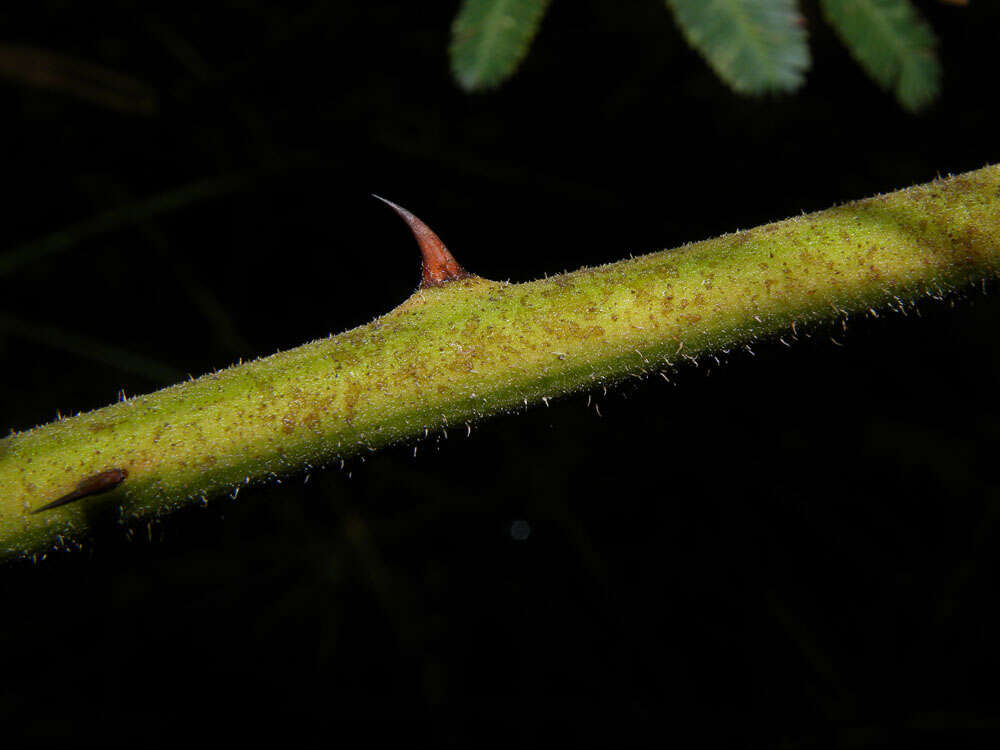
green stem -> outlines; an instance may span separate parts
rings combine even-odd
[[[507,284],[472,278],[418,291],[399,307],[365,326],[147,395],[10,436],[0,442],[0,552],[31,555],[88,531],[96,509],[121,505],[127,518],[140,519],[203,498],[399,441],[635,375],[668,368],[685,356],[692,357],[749,343],[813,321],[915,299],[996,275],[1000,265],[1000,166],[990,168],[667,251],[523,284]],[[35,514],[28,513],[72,491],[82,480],[113,469],[125,470],[128,478],[114,490]]]

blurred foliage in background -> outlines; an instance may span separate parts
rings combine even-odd
[[[206,724],[234,735],[269,725],[340,739],[344,719],[433,718],[404,739],[468,745],[468,722],[483,722],[514,745],[529,744],[540,720],[559,723],[557,742],[680,741],[686,729],[739,746],[880,747],[912,731],[1000,726],[997,572],[1000,568],[1000,481],[997,476],[1000,296],[990,284],[948,299],[801,331],[790,349],[778,341],[659,377],[441,434],[336,468],[239,494],[140,528],[121,526],[112,507],[82,551],[0,570],[0,718],[5,746],[16,738],[148,744],[159,734],[204,737]],[[913,117],[851,63],[821,4],[802,2],[813,67],[795,96],[737,97],[691,48],[659,0],[556,0],[517,76],[486,95],[466,95],[449,72],[449,32],[460,3],[227,0],[159,8],[130,0],[77,3],[40,0],[0,6],[5,205],[0,233],[0,425],[20,429],[160,386],[361,324],[401,303],[419,283],[419,257],[405,226],[368,195],[372,191],[405,205],[431,225],[468,269],[491,279],[519,281],[716,235],[999,161],[993,76],[1000,3],[916,3],[946,50],[940,100]]]
[[[703,55],[716,74],[736,92],[749,95],[795,91],[801,86],[811,63],[804,17],[799,8],[799,0],[665,0],[689,44]],[[936,50],[937,41],[930,27],[909,0],[819,0],[823,14],[861,66],[882,87],[893,92],[902,106],[916,112],[934,100],[939,92],[941,73]],[[464,0],[452,27],[451,58],[453,74],[464,90],[475,91],[495,87],[511,76],[525,56],[551,0]],[[593,53],[600,56],[600,46]]]

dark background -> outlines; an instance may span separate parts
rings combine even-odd
[[[675,741],[692,729],[709,745],[723,734],[744,746],[882,746],[923,730],[933,743],[957,729],[1000,725],[995,596],[1000,485],[996,475],[1000,303],[993,283],[911,309],[814,328],[789,350],[775,343],[662,380],[630,381],[605,395],[575,397],[420,444],[394,448],[361,462],[187,510],[148,528],[101,528],[83,551],[0,568],[0,721],[5,739],[103,738],[144,744],[202,719],[230,731],[318,731],[337,742],[343,719],[412,720],[408,740],[458,744],[480,722],[516,743],[532,740],[544,720],[560,727],[555,738]],[[457,2],[217,2],[193,10],[120,2],[67,3],[44,0],[0,9],[2,42],[67,55],[124,73],[150,88],[123,83],[46,88],[17,81],[16,62],[0,85],[5,193],[0,249],[28,259],[0,277],[0,428],[21,429],[137,393],[366,322],[409,296],[419,277],[418,252],[403,223],[367,194],[377,192],[408,207],[437,230],[466,267],[488,278],[518,281],[700,239],[996,162],[997,3],[979,1],[966,8],[920,2],[943,40],[944,95],[926,114],[910,116],[864,75],[806,2],[815,67],[798,95],[749,100],[731,94],[686,45],[659,0],[555,2],[523,69],[498,93],[466,96],[450,80],[445,47]]]

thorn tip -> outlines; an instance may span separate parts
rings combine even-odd
[[[441,240],[424,222],[402,207],[373,193],[372,196],[389,206],[406,222],[418,243],[422,256],[422,277],[420,288],[437,287],[448,282],[473,276],[461,267]]]

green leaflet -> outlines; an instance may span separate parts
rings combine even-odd
[[[770,91],[792,91],[801,85],[810,63],[806,34],[795,0],[667,0],[687,41],[704,56],[715,72],[735,91],[745,94],[760,94]]]
[[[884,87],[893,90],[901,105],[911,111],[919,110],[931,102],[939,92],[941,72],[935,49],[937,41],[931,29],[908,0],[821,0],[826,19],[832,24],[855,58],[868,74]]]
[[[453,23],[450,50],[452,72],[460,86],[467,91],[483,90],[495,87],[511,76],[527,52],[529,46],[539,27],[550,0],[463,0],[460,10]]]

